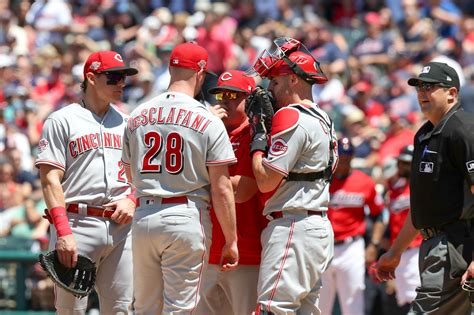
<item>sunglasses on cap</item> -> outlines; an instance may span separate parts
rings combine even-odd
[[[449,86],[439,83],[432,83],[422,82],[424,83],[419,83],[419,84],[415,86],[416,91],[419,92],[429,92],[433,91],[438,88],[441,87],[445,88]]]
[[[107,85],[115,85],[119,82],[126,79],[126,74],[122,72],[103,72],[100,74],[104,74],[107,78]]]
[[[223,99],[232,100],[236,100],[238,97],[238,93],[236,92],[231,92],[225,91],[227,92],[220,92],[215,94],[215,97],[217,101],[222,101]]]

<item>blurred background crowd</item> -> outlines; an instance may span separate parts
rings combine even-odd
[[[415,90],[407,85],[408,78],[419,73],[422,64],[432,60],[446,62],[455,68],[461,79],[461,104],[467,111],[474,111],[474,0],[230,0],[223,2],[208,0],[0,0],[0,237],[25,240],[33,251],[47,248],[47,222],[41,217],[45,206],[33,162],[44,119],[53,111],[81,98],[82,67],[86,57],[93,51],[111,49],[121,53],[125,60],[140,70],[139,75],[128,78],[123,103],[117,105],[127,113],[140,103],[164,91],[170,82],[167,68],[170,51],[179,42],[194,40],[206,48],[210,53],[209,68],[218,74],[229,69],[247,70],[261,51],[271,45],[273,39],[282,36],[290,36],[303,42],[320,62],[330,81],[323,86],[314,86],[314,98],[333,118],[340,136],[349,136],[355,147],[353,166],[371,175],[383,190],[387,180],[396,174],[396,157],[404,146],[411,143],[414,133],[422,122]],[[30,288],[37,288],[43,276],[36,269]],[[214,85],[216,78],[208,78],[207,88]],[[205,93],[206,99],[211,103],[216,102]],[[11,246],[4,240],[1,246]],[[33,308],[45,308],[38,303]]]

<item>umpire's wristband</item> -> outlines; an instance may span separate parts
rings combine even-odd
[[[266,135],[263,133],[259,133],[255,134],[252,141],[250,145],[250,155],[253,156],[253,153],[257,151],[260,151],[266,153],[268,148],[268,144]]]

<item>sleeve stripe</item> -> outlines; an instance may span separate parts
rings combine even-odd
[[[265,159],[263,159],[263,164],[269,168],[283,175],[284,176],[288,176],[288,172],[287,171],[276,166],[270,163]]]
[[[235,158],[230,158],[230,159],[214,161],[208,161],[207,160],[206,165],[218,165],[229,164],[233,164],[237,162],[237,159]]]
[[[49,160],[38,160],[35,162],[35,166],[38,167],[42,164],[50,165],[61,169],[61,170],[65,171],[65,166],[57,162]]]

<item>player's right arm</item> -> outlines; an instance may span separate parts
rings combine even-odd
[[[225,237],[226,243],[223,248],[222,253],[222,269],[223,271],[234,269],[238,264],[239,256],[237,246],[236,220],[234,195],[227,165],[214,165],[208,167],[211,186],[212,203],[215,213]]]
[[[235,193],[234,197],[236,203],[242,203],[247,201],[253,196],[257,193],[258,189],[255,179],[247,176],[239,175],[234,175],[236,176],[231,176],[231,180],[234,193]]]
[[[390,248],[385,254],[381,256],[379,260],[374,267],[376,270],[376,274],[378,279],[384,281],[394,279],[395,277],[394,273],[396,268],[399,264],[402,253],[406,250],[417,235],[419,231],[414,227],[412,222],[411,215],[411,210],[409,210],[407,217],[403,226],[400,232]]]
[[[68,223],[65,207],[65,203],[64,192],[61,184],[64,174],[63,170],[47,164],[40,164],[39,167],[40,177],[44,198],[57,232],[57,241],[55,247],[58,253],[59,261],[65,266],[70,268],[75,266],[77,262],[77,247],[76,242]]]

